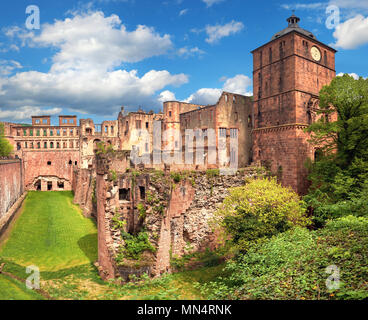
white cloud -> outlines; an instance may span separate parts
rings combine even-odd
[[[225,81],[223,89],[215,88],[204,88],[200,89],[185,100],[183,101],[185,102],[203,105],[209,105],[216,104],[221,95],[223,91],[249,96],[252,96],[252,92],[248,90],[252,84],[252,80],[248,76],[242,75],[236,75],[235,77],[227,79],[224,77],[221,79]]]
[[[0,76],[7,76],[11,74],[15,70],[23,68],[21,64],[19,62],[12,60],[0,60]]]
[[[336,40],[335,46],[345,49],[354,49],[364,44],[368,43],[368,17],[366,18],[360,14],[338,25],[333,35]]]
[[[154,29],[143,25],[138,25],[136,30],[128,31],[117,15],[112,15],[106,18],[103,12],[98,11],[87,14],[77,14],[72,19],[68,18],[62,21],[57,21],[53,24],[46,24],[42,26],[42,33],[38,36],[33,36],[32,40],[35,45],[42,46],[53,46],[61,50],[54,57],[54,70],[61,70],[67,68],[77,68],[79,69],[90,68],[92,64],[95,67],[110,68],[118,66],[123,62],[137,62],[147,58],[164,54],[168,52],[173,46],[170,36],[166,34],[162,36],[157,33]]]
[[[211,44],[218,42],[219,40],[223,38],[239,32],[244,28],[244,24],[241,22],[237,22],[233,20],[233,21],[224,25],[220,25],[218,24],[213,26],[207,25],[205,29],[206,32],[208,36],[205,41]]]
[[[182,47],[184,48],[180,48],[177,52],[178,55],[185,58],[192,57],[196,55],[201,56],[206,52],[202,50],[197,47],[190,48],[186,47]]]
[[[182,16],[188,13],[189,9],[184,9],[179,12],[179,16]]]
[[[34,116],[47,114],[51,116],[54,115],[60,114],[63,110],[60,108],[44,109],[27,106],[23,106],[23,107],[15,109],[9,110],[2,110],[0,107],[0,119],[26,120],[29,120],[31,116]]]
[[[352,77],[356,80],[357,80],[361,77],[357,74],[355,73],[348,73],[348,75]],[[337,77],[340,77],[344,75],[346,73],[342,73],[342,72],[338,74],[337,73]],[[365,79],[367,78],[362,77]]]
[[[168,101],[177,101],[176,97],[174,93],[168,90],[161,92],[158,98],[158,100],[161,104]]]
[[[312,9],[310,10],[324,8],[328,6],[326,5],[328,4],[319,2],[320,3],[310,3],[304,4],[306,3],[288,4],[282,4],[281,7],[287,10],[295,9],[298,10],[307,10]]]
[[[91,12],[87,14],[77,14],[71,18],[42,26],[41,32],[38,36],[20,29],[14,28],[8,30],[8,36],[15,38],[18,37],[29,46],[55,48],[56,52],[52,59],[52,65],[49,72],[28,71],[6,76],[7,68],[0,78],[0,103],[3,114],[16,115],[7,112],[16,108],[22,112],[22,108],[28,107],[39,108],[49,106],[57,108],[67,108],[75,111],[100,114],[111,114],[118,110],[122,104],[131,107],[142,105],[148,109],[159,108],[157,93],[169,86],[179,86],[188,82],[188,77],[184,74],[172,74],[165,70],[151,70],[140,76],[137,70],[127,71],[119,68],[120,64],[139,61],[154,56],[164,54],[173,47],[169,35],[160,35],[152,28],[140,25],[134,31],[128,31],[115,14],[106,18],[102,12]]]
[[[201,0],[208,6],[206,7],[210,7],[215,4],[225,1],[226,0]]]
[[[365,0],[330,0],[329,5],[335,5],[339,7],[339,8],[343,8],[362,9],[368,9],[368,2]]]
[[[242,75],[236,75],[234,78],[228,79],[226,81],[223,88],[225,92],[226,91],[233,93],[244,95],[252,95],[252,93],[247,90],[252,84],[252,78],[251,80],[248,76]]]
[[[222,89],[207,88],[204,88],[200,89],[185,100],[184,101],[184,102],[203,105],[210,105],[215,104],[218,100],[222,93]]]

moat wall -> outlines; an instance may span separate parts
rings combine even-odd
[[[7,219],[12,217],[7,214],[12,207],[22,195],[24,191],[23,179],[23,175],[22,160],[4,160],[0,162],[0,224],[3,225],[7,223]],[[0,229],[2,226],[0,225]]]

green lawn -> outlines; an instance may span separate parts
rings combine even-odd
[[[81,213],[77,206],[72,203],[73,196],[71,192],[29,192],[22,209],[23,211],[11,230],[8,240],[1,246],[0,255],[3,259],[24,267],[32,265],[39,267],[40,271],[57,271],[91,263],[97,260],[97,231],[95,223],[90,219],[86,219]]]
[[[194,271],[186,271],[154,280],[146,280],[140,283],[132,283],[122,286],[102,281],[93,262],[97,260],[97,230],[94,221],[83,217],[78,207],[72,203],[73,196],[71,192],[29,192],[18,218],[7,234],[7,240],[0,244],[0,264],[5,263],[4,271],[24,280],[30,275],[26,273],[26,266],[34,265],[40,268],[41,289],[54,299],[98,299],[103,300],[114,299],[201,299],[205,298],[195,284],[201,284],[212,280],[222,272],[222,266],[201,269]],[[24,283],[0,274],[0,300],[15,300],[44,299],[39,294],[26,288]]]
[[[25,284],[1,274],[0,275],[0,300],[40,300],[44,298],[35,292],[26,288]]]

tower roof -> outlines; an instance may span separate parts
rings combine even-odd
[[[304,35],[313,39],[316,39],[316,37],[310,32],[304,29],[300,28],[298,24],[300,20],[301,19],[293,14],[292,16],[287,19],[288,25],[288,27],[277,33],[273,36],[271,40],[274,40],[281,37],[282,36],[291,32],[296,31]]]

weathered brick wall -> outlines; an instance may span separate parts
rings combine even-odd
[[[28,191],[35,188],[35,183],[39,177],[48,177],[53,178],[53,190],[57,190],[57,181],[58,179],[64,182],[64,190],[72,190],[73,169],[78,165],[80,159],[79,155],[79,151],[37,151],[32,152],[23,152],[22,158],[24,162],[25,178],[25,185]],[[42,184],[42,191],[48,190],[45,184]],[[51,162],[50,165],[47,163]]]
[[[95,195],[96,179],[96,175],[94,170],[84,169],[74,170],[74,176],[73,180],[72,189],[74,193],[74,203],[79,204],[83,212],[86,217],[95,216],[97,215],[96,208]]]
[[[0,219],[5,216],[7,212],[23,193],[23,183],[22,162],[18,160],[12,160],[6,161],[0,161]]]

